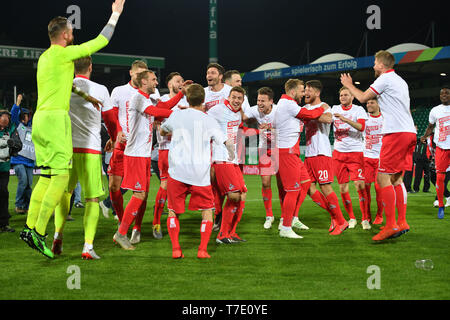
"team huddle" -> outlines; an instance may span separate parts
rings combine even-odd
[[[101,162],[101,124],[102,118],[111,138],[106,147],[112,154],[108,169],[110,198],[119,221],[113,240],[124,249],[133,251],[141,240],[141,226],[146,208],[150,183],[153,140],[157,139],[159,157],[160,185],[156,196],[153,217],[153,237],[162,239],[161,215],[166,204],[168,209],[167,229],[172,245],[172,258],[184,258],[179,240],[180,226],[179,215],[184,214],[186,197],[190,195],[188,210],[202,212],[198,258],[210,258],[207,249],[212,232],[217,231],[216,243],[223,245],[246,241],[238,233],[238,227],[244,213],[247,190],[242,169],[245,152],[244,136],[258,135],[259,170],[262,184],[262,197],[266,213],[263,228],[270,229],[275,220],[272,205],[271,176],[276,177],[281,208],[279,235],[284,238],[303,238],[293,230],[309,229],[298,217],[307,195],[330,215],[329,235],[337,236],[358,224],[349,193],[349,181],[353,182],[358,193],[362,227],[367,230],[374,224],[383,224],[383,210],[387,223],[372,240],[379,241],[398,237],[410,230],[406,220],[406,191],[402,181],[402,172],[411,167],[412,155],[416,142],[416,132],[409,108],[408,84],[392,69],[396,60],[389,52],[381,51],[375,55],[375,81],[365,93],[355,87],[349,74],[341,75],[340,104],[331,107],[321,100],[322,83],[317,80],[304,82],[298,79],[286,80],[283,94],[276,103],[273,90],[267,86],[258,89],[257,106],[250,106],[238,71],[226,72],[220,64],[212,63],[206,67],[207,88],[185,80],[179,72],[171,72],[165,81],[169,94],[159,96],[157,75],[142,61],[135,61],[131,66],[129,83],[115,88],[110,96],[106,87],[91,81],[92,63],[90,55],[108,43],[123,8],[123,1],[114,1],[111,19],[97,38],[79,46],[73,46],[72,27],[62,17],[49,23],[49,34],[52,45],[41,57],[38,64],[38,104],[33,130],[37,165],[41,167],[42,174],[33,192],[27,222],[20,236],[28,245],[50,258],[62,253],[64,221],[69,211],[71,195],[78,180],[85,192],[86,206],[84,219],[85,241],[82,253],[83,259],[99,259],[93,248],[99,213],[99,197],[103,196]],[[51,250],[45,243],[45,230],[53,210],[55,214],[55,234]],[[375,185],[378,210],[373,221],[371,211],[371,184]],[[306,137],[305,162],[300,159],[300,135],[304,131]],[[341,210],[338,197],[331,185],[336,175],[345,212]],[[121,190],[130,190],[133,196],[125,206]],[[56,81],[60,100],[53,97],[50,88]],[[328,137],[332,127],[335,139],[333,151]],[[244,123],[257,123],[257,129],[250,130]],[[353,103],[354,98],[366,105],[367,110]],[[131,238],[127,233],[133,224]],[[61,61],[57,66],[52,59]]]

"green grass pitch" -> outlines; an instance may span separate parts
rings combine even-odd
[[[14,201],[17,179],[13,175],[10,180],[10,224],[17,232],[0,234],[0,283],[6,290],[0,290],[0,299],[82,299],[217,300],[244,300],[387,299],[449,299],[450,244],[450,211],[443,220],[437,219],[437,209],[432,207],[435,192],[408,194],[407,219],[412,231],[399,238],[376,244],[370,239],[380,229],[363,230],[360,224],[360,212],[354,185],[350,189],[359,226],[336,237],[328,235],[330,217],[307,197],[298,216],[311,229],[298,232],[304,239],[283,239],[279,237],[277,227],[280,215],[280,206],[275,180],[273,178],[273,209],[276,220],[271,230],[263,230],[265,216],[259,176],[245,176],[248,191],[246,208],[237,232],[249,242],[230,245],[216,245],[215,240],[216,232],[212,234],[208,249],[212,259],[202,260],[196,259],[201,219],[200,214],[188,212],[181,217],[180,241],[185,258],[177,261],[171,258],[171,242],[166,230],[166,215],[162,216],[163,240],[153,240],[151,226],[153,205],[159,182],[156,176],[152,177],[150,194],[142,229],[142,240],[135,251],[125,251],[113,244],[112,237],[118,226],[114,219],[106,219],[100,214],[94,247],[102,260],[85,261],[80,258],[83,245],[83,209],[73,209],[74,222],[67,222],[64,237],[63,254],[51,261],[32,249],[18,238],[27,217],[14,213]],[[69,289],[67,285],[70,275],[70,266],[78,266],[80,270],[80,289]],[[369,289],[367,283],[372,274],[368,266],[379,266],[380,289]],[[428,271],[415,268],[417,259],[432,259],[435,269]],[[49,222],[47,245],[51,246],[54,229],[53,218]],[[372,214],[376,209],[375,195],[372,189]],[[129,191],[125,196],[125,206],[131,195]],[[338,190],[336,182],[333,189]]]

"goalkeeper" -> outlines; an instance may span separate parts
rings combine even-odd
[[[57,17],[51,20],[48,26],[48,34],[52,45],[39,57],[37,72],[38,99],[36,112],[33,121],[32,139],[35,146],[36,164],[41,170],[41,177],[32,192],[28,216],[25,227],[20,236],[27,244],[49,258],[53,258],[53,252],[45,245],[46,228],[51,215],[60,201],[68,183],[73,151],[72,146],[71,120],[68,114],[69,104],[74,76],[74,60],[91,55],[106,46],[112,37],[115,27],[122,12],[125,0],[116,0],[112,5],[112,15],[106,26],[96,38],[80,45],[73,45],[73,29],[71,23],[65,17]]]

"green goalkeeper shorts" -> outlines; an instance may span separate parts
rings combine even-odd
[[[56,174],[67,173],[71,166],[73,150],[72,145],[72,140],[71,121],[67,111],[51,111],[53,112],[42,111],[35,114],[33,118],[32,139],[35,147],[36,163],[37,167],[42,167],[41,174]]]
[[[69,176],[68,191],[70,192],[74,190],[78,181],[79,181],[85,197],[87,199],[97,198],[104,195],[104,192],[102,176],[102,158],[101,154],[81,153],[73,153],[73,165],[70,171]]]

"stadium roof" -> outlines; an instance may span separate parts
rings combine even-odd
[[[274,69],[285,68],[290,66],[284,63],[278,62],[270,62],[265,64],[264,64],[257,68],[253,70],[252,71],[252,72],[269,70]]]
[[[309,64],[325,63],[328,62],[343,60],[352,59],[355,57],[346,54],[340,53],[333,53],[322,56]]]

